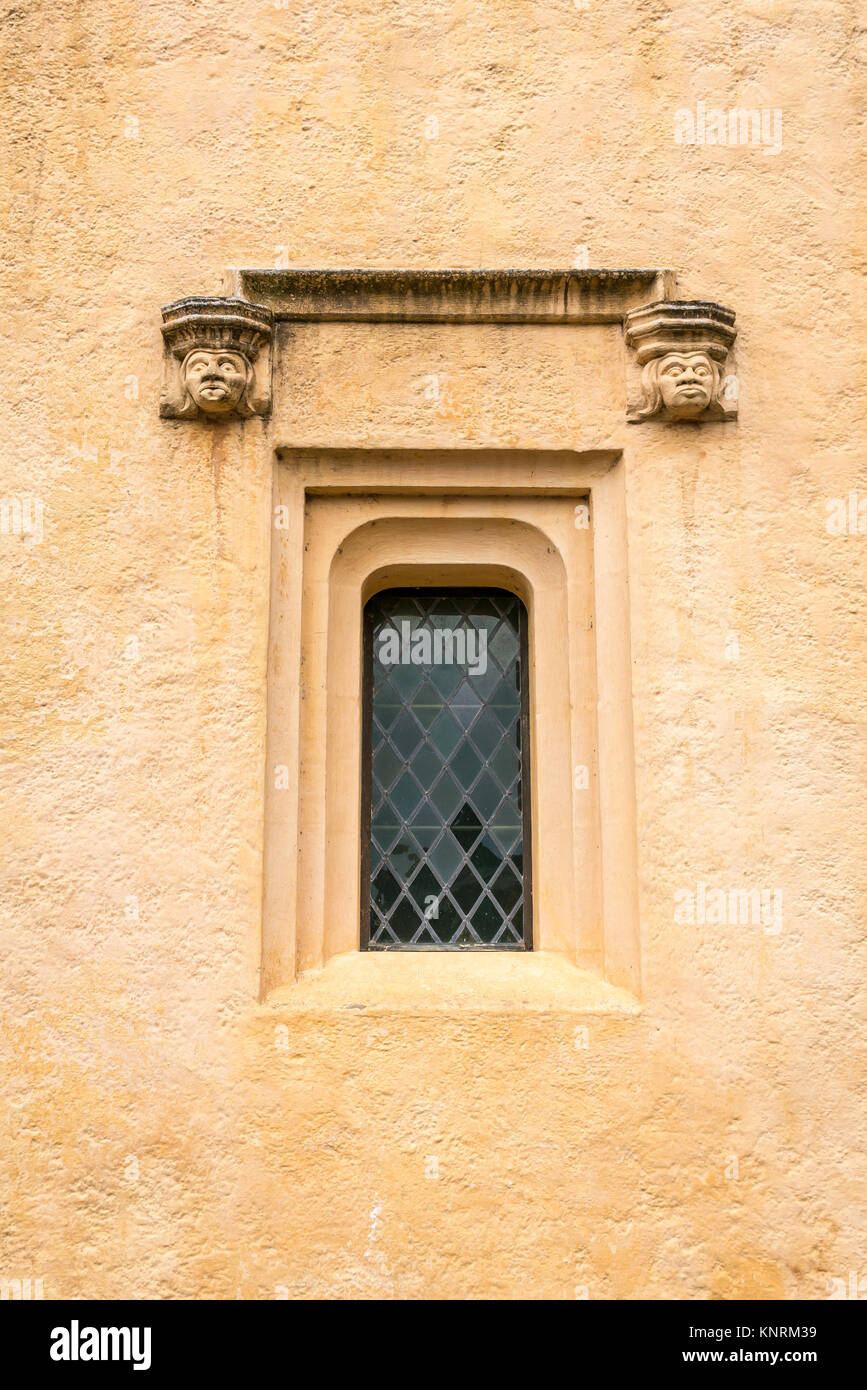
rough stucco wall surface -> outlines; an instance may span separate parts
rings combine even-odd
[[[865,942],[863,597],[867,535],[829,535],[827,502],[866,488],[858,269],[864,222],[856,135],[864,108],[863,33],[849,4],[749,0],[736,8],[589,0],[307,4],[91,0],[73,7],[19,5],[4,15],[2,280],[7,308],[0,495],[44,502],[43,537],[0,534],[3,608],[3,1087],[0,1277],[44,1277],[46,1297],[502,1296],[827,1297],[830,1280],[864,1272]],[[593,385],[596,417],[569,410],[553,366],[549,416],[513,410],[523,448],[626,447],[643,977],[642,1013],[585,1016],[567,1006],[348,1010],[329,996],[258,1006],[271,473],[259,420],[225,432],[159,419],[159,306],[186,293],[220,293],[226,267],[264,265],[569,266],[584,245],[594,266],[671,266],[683,297],[710,297],[738,311],[739,424],[693,432],[619,426],[608,388]],[[675,111],[698,103],[781,110],[782,150],[675,145]],[[675,921],[675,895],[698,885],[780,891],[783,929]],[[339,444],[398,441],[412,412],[364,382],[365,440],[341,414]],[[303,444],[334,444],[314,407],[309,399],[295,413]],[[455,443],[468,397],[431,429],[430,442]],[[485,443],[496,442],[496,416],[481,410]],[[460,362],[481,371],[464,337]]]

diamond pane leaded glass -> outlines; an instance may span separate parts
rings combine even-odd
[[[525,949],[530,945],[529,864],[525,858],[525,791],[527,784],[525,641],[526,612],[520,600],[504,590],[387,590],[370,600],[365,610],[365,768],[362,945],[370,949]]]

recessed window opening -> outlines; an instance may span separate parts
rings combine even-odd
[[[529,807],[529,718],[527,612],[519,598],[504,589],[456,588],[391,588],[372,597],[364,609],[361,949],[524,950],[532,948],[532,916]]]

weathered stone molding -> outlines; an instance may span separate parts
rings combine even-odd
[[[163,384],[159,414],[167,418],[193,418],[217,420],[268,414],[271,402],[271,356],[272,316],[269,309],[237,298],[189,297],[164,307],[162,331],[165,344]]]
[[[630,311],[655,298],[666,299],[675,291],[673,273],[659,269],[527,270],[455,269],[435,270],[393,269],[261,269],[229,271],[228,287],[231,293],[270,307],[276,320],[444,323],[618,323]]]
[[[673,421],[689,420],[694,422],[736,418],[738,394],[726,372],[727,357],[736,336],[734,312],[708,301],[659,301],[629,312],[625,319],[625,340],[632,353],[627,384],[627,420],[637,423],[654,416]]]

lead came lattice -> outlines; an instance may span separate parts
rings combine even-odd
[[[365,789],[366,830],[369,835],[369,870],[362,886],[364,911],[369,913],[369,949],[472,948],[522,949],[529,945],[529,912],[525,894],[524,827],[525,750],[522,746],[522,627],[527,617],[518,598],[500,590],[391,590],[376,595],[367,605],[365,617],[368,741],[371,762]]]

